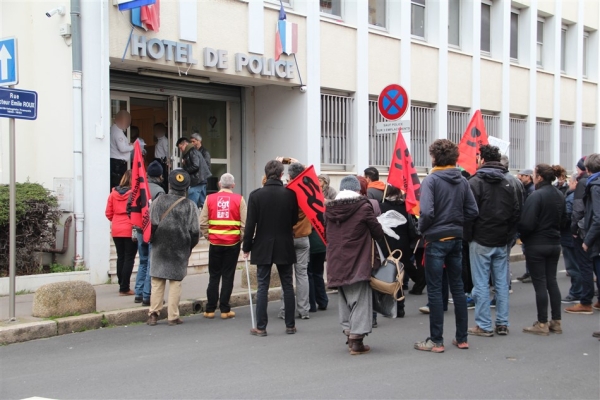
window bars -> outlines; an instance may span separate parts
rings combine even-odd
[[[431,167],[431,160],[429,154],[429,145],[436,139],[435,128],[435,108],[431,108],[418,106],[411,106],[411,149],[414,163],[416,167]]]
[[[596,126],[582,126],[582,144],[581,155],[588,155],[594,152],[595,148],[595,144]]]
[[[378,105],[376,100],[374,101],[369,101],[369,165],[373,166],[389,168],[391,161],[397,136],[397,133],[381,134],[377,134],[376,129],[376,124],[379,122],[384,122],[387,120],[381,116],[378,110]]]
[[[551,154],[552,132],[552,122],[538,121],[536,123],[536,156],[535,161],[536,165],[542,163],[551,163]]]
[[[353,113],[353,98],[344,96],[325,94],[321,94],[321,162],[325,164],[350,165],[350,142],[352,129]]]
[[[574,135],[574,125],[570,124],[560,124],[560,157],[559,161],[561,166],[568,170],[574,169],[576,161],[574,159],[573,137]]]
[[[509,164],[509,168],[514,169],[522,169],[527,168],[526,163],[526,144],[527,120],[519,118],[510,118],[509,125],[509,137],[510,145]],[[487,135],[490,135],[489,130]]]
[[[470,113],[468,112],[453,111],[449,110],[447,113],[447,138],[454,143],[459,144],[466,129],[470,120]]]

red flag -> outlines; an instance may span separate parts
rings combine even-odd
[[[324,221],[324,197],[316,174],[314,170],[314,165],[307,168],[299,175],[295,179],[288,183],[287,187],[295,192],[297,197],[298,203],[301,209],[305,214],[325,244],[326,244]]]
[[[488,141],[488,137],[483,119],[480,110],[477,110],[473,116],[463,135],[459,145],[459,152],[458,165],[468,172],[472,175],[477,171],[477,156],[480,146],[489,144]]]
[[[388,177],[387,182],[392,185],[402,190],[406,193],[405,203],[407,212],[414,215],[419,215],[420,209],[419,205],[420,199],[420,181],[409,151],[400,129],[399,129]]]
[[[130,198],[130,219],[133,225],[142,228],[144,242],[148,243],[150,241],[151,229],[149,212],[150,198],[150,192],[147,180],[144,162],[139,142],[137,140],[134,145],[134,155],[132,167],[132,192]]]

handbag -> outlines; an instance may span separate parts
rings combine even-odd
[[[403,300],[405,296],[402,287],[404,275],[404,267],[400,260],[402,256],[402,252],[398,249],[391,251],[387,240],[384,238],[389,254],[388,256],[379,268],[373,269],[370,281],[370,286],[376,291],[393,296],[398,301]]]

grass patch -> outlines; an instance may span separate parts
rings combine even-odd
[[[33,294],[34,292],[35,291],[27,290],[20,290],[15,293],[17,296],[20,295]]]

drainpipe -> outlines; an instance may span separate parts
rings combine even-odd
[[[82,107],[82,51],[80,21],[80,0],[70,0],[72,40],[72,71],[73,93],[73,154],[74,176],[73,188],[74,196],[75,237],[74,241],[75,245],[74,262],[74,267],[84,266],[83,251],[83,238],[84,220],[83,203],[84,199],[83,192],[83,130]]]

